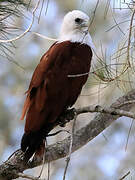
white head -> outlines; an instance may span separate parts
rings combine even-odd
[[[66,14],[63,20],[62,27],[61,25],[60,38],[59,36],[60,42],[68,40],[72,42],[77,42],[84,43],[92,47],[93,45],[91,38],[88,32],[89,21],[89,17],[83,12],[78,10],[74,10]]]

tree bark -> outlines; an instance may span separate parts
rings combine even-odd
[[[73,141],[72,152],[76,151],[77,150],[86,144],[94,138],[110,125],[110,124],[116,120],[121,116],[122,116],[122,111],[124,116],[131,117],[135,117],[135,114],[130,111],[134,106],[135,102],[135,90],[132,90],[132,91],[123,96],[116,100],[116,102],[111,105],[110,108],[103,108],[99,106],[94,107],[91,110],[92,106],[82,108],[75,110],[78,115],[82,113],[93,112],[103,112],[97,114],[92,121],[91,121],[84,127],[75,132],[74,136],[73,137]],[[24,153],[19,149],[10,156],[7,161],[6,161],[1,165],[0,166],[0,178],[3,179],[9,180],[19,177],[19,173],[22,172],[27,169],[33,168],[37,166],[42,164],[42,160],[41,162],[34,160],[25,164],[24,160]],[[63,140],[51,145],[47,146],[46,149],[45,158],[45,162],[48,162],[56,160],[64,157],[68,155],[70,142],[70,137],[68,137]]]

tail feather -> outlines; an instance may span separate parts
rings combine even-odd
[[[24,153],[25,151],[25,159],[23,159],[27,162],[38,149],[40,149],[40,148],[43,144],[43,139],[40,133],[38,132],[33,132],[26,134],[25,132],[22,138],[21,144],[21,148]]]
[[[45,129],[45,127],[41,129],[38,131],[32,132],[32,131],[28,133],[25,132],[22,138],[21,143],[21,148],[24,153],[25,151],[25,161],[28,162],[28,161],[32,156],[34,153],[38,156],[40,156],[41,152],[43,152],[43,149],[45,149],[44,140],[45,142],[46,137],[50,131],[54,128],[54,124],[52,123],[50,123]]]
[[[28,110],[30,106],[31,102],[28,94],[27,97],[24,103],[24,104],[21,117],[20,119],[23,120],[26,114],[26,113]]]

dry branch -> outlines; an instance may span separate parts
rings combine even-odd
[[[40,1],[41,0],[38,0],[32,12],[32,20],[29,26],[23,33],[16,37],[12,39],[8,39],[6,40],[0,39],[0,43],[9,43],[17,40],[20,39],[30,31],[33,25],[35,16],[35,13],[38,8]]]
[[[126,113],[130,111],[134,106],[135,102],[135,90],[132,90],[132,91],[120,98],[114,103],[110,106],[110,110],[110,111],[106,112],[108,114],[102,113],[98,113],[92,121],[90,122],[84,127],[75,132],[74,136],[73,137],[73,141],[72,152],[76,151],[77,150],[86,144],[94,138],[110,125],[113,122],[121,116],[123,115],[121,113],[117,115],[117,112],[124,112],[123,116],[126,116]],[[12,154],[8,159],[8,160],[3,163],[0,167],[0,178],[2,178],[8,180],[14,179],[18,177],[20,172],[21,174],[24,170],[28,169],[33,168],[42,164],[42,161],[38,163],[35,159],[27,164],[25,164],[23,160],[24,158],[24,153],[20,150],[18,150]],[[68,155],[69,151],[70,141],[70,136],[62,141],[56,143],[48,146],[46,148],[46,153],[45,155],[46,163],[52,161],[62,158]],[[81,108],[77,110],[78,114],[89,112],[90,112],[88,108],[89,107],[85,108]],[[120,107],[120,110],[118,111],[117,107]],[[133,115],[135,114],[133,113],[129,112]],[[112,113],[111,113],[111,109],[113,110]],[[127,113],[128,116],[130,114],[128,113]],[[130,102],[129,104],[126,102]],[[114,114],[115,111],[115,115]]]
[[[130,171],[128,171],[123,177],[118,180],[124,180],[130,173]]]

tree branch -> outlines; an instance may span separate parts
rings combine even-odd
[[[110,125],[110,124],[121,116],[125,116],[134,118],[135,114],[131,112],[128,112],[134,107],[135,101],[135,90],[132,90],[132,91],[120,98],[108,108],[103,108],[99,106],[94,107],[92,106],[87,107],[78,109],[76,111],[78,115],[82,113],[91,112],[101,112],[96,115],[93,120],[89,122],[86,126],[76,131],[73,137],[73,141],[72,152],[76,151],[77,150],[86,144],[94,138]],[[0,167],[0,178],[2,178],[8,180],[14,179],[18,177],[19,177],[19,173],[20,173],[27,169],[33,168],[37,166],[42,164],[42,160],[41,162],[36,162],[38,161],[34,160],[25,164],[24,160],[24,153],[20,150],[18,150],[12,154],[8,159],[8,160],[3,163]],[[64,140],[48,146],[46,148],[46,152],[45,156],[46,162],[48,162],[56,160],[64,157],[68,155],[69,151],[70,141],[70,137],[64,139]],[[117,107],[121,107],[118,110]],[[129,105],[128,103],[129,100]]]

